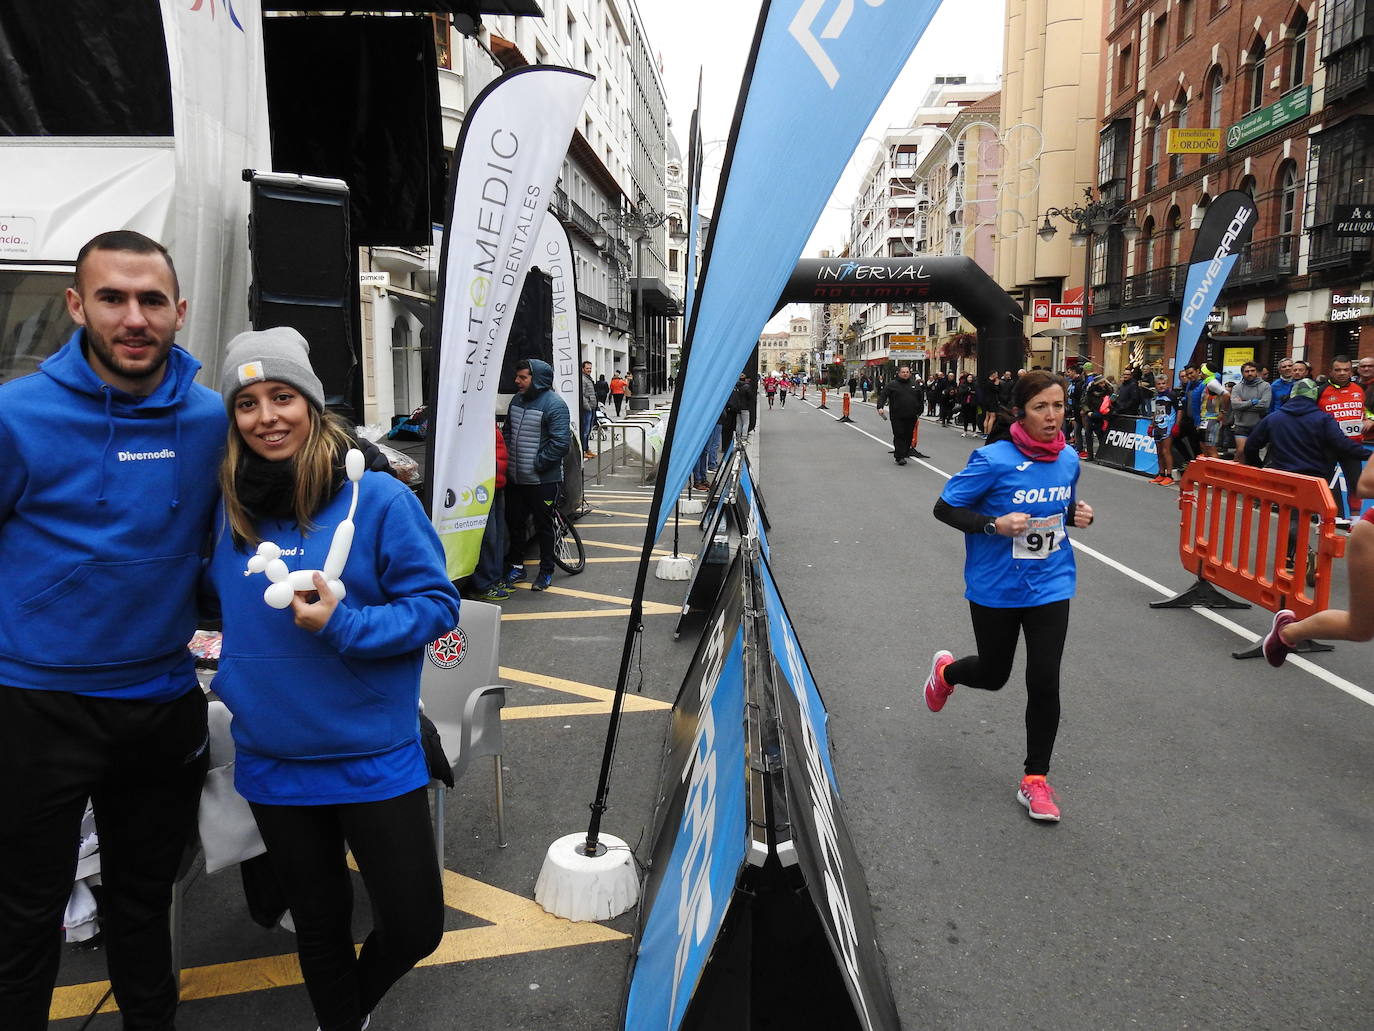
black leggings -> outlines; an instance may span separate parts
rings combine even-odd
[[[273,866],[284,892],[296,927],[298,951],[306,987],[322,1031],[355,1031],[391,986],[438,945],[443,932],[444,904],[425,788],[390,799],[367,803],[309,806],[251,805]],[[352,850],[370,899],[374,925],[356,958],[351,924],[354,894],[344,849]]]
[[[1043,605],[1020,608],[993,608],[969,601],[977,649],[976,655],[959,659],[944,668],[946,682],[987,690],[999,690],[1009,679],[1019,634],[1024,629],[1027,648],[1026,683],[1028,696],[1025,717],[1027,740],[1025,774],[1042,776],[1048,772],[1060,718],[1059,675],[1069,616],[1068,599]]]

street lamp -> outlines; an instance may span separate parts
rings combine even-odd
[[[1080,356],[1089,354],[1088,345],[1087,316],[1091,307],[1091,280],[1093,249],[1091,245],[1093,237],[1106,235],[1115,226],[1119,226],[1122,238],[1128,243],[1133,242],[1141,233],[1134,211],[1125,204],[1120,205],[1095,199],[1092,189],[1084,188],[1085,203],[1069,207],[1050,207],[1045,213],[1037,234],[1042,241],[1050,242],[1058,231],[1051,218],[1056,218],[1074,225],[1069,240],[1074,246],[1085,248],[1082,302],[1083,312],[1080,321]]]
[[[649,410],[649,385],[647,363],[647,349],[644,339],[642,285],[643,281],[642,248],[650,233],[672,217],[668,213],[656,211],[641,194],[635,206],[621,210],[603,212],[598,217],[599,222],[625,230],[636,245],[634,272],[635,285],[634,318],[634,333],[631,349],[631,389],[630,410]],[[594,244],[604,252],[610,244],[610,237],[603,229],[594,233]],[[678,219],[673,218],[671,234],[675,243],[687,239]]]

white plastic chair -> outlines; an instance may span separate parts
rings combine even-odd
[[[501,710],[506,700],[506,687],[498,682],[500,606],[465,599],[462,603],[457,631],[428,646],[420,686],[423,712],[436,724],[456,782],[476,758],[491,755],[494,759],[497,847],[506,847],[501,756],[503,749]],[[446,785],[434,779],[434,829],[439,867],[444,868],[444,813]]]

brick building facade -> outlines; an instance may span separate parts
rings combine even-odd
[[[1374,73],[1371,69],[1374,0],[1105,0],[1097,197],[1121,215],[1092,235],[1086,262],[1092,283],[1090,354],[1114,374],[1129,360],[1143,360],[1167,370],[1173,357],[1184,282],[1194,237],[1211,200],[1226,190],[1240,189],[1253,195],[1260,215],[1252,238],[1237,263],[1193,357],[1232,366],[1247,358],[1271,368],[1281,353],[1305,357],[1324,369],[1334,354],[1374,354],[1374,272],[1370,239],[1336,235],[1336,206],[1374,202]],[[1219,152],[1168,153],[1168,129],[1220,129]]]

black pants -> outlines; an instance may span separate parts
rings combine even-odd
[[[978,432],[979,427],[978,422],[978,409],[974,404],[966,403],[961,406],[961,429],[965,432]]]
[[[1024,773],[1044,775],[1048,772],[1060,718],[1059,675],[1069,616],[1069,600],[1021,608],[992,608],[969,601],[977,649],[977,655],[958,659],[944,669],[946,682],[987,690],[999,690],[1009,679],[1018,638],[1023,629],[1027,647],[1026,674],[1027,702],[1025,717],[1027,748]]]
[[[540,551],[540,573],[552,574],[554,567],[554,549],[552,508],[556,500],[561,483],[513,484],[508,482],[505,488],[506,500],[506,515],[508,535],[506,558],[508,567],[523,566],[528,542],[527,520],[532,517]]]
[[[88,797],[92,798],[99,836],[103,895],[100,913],[110,978],[126,1031],[163,1031],[173,1028],[178,996],[172,968],[168,914],[173,884],[192,833],[207,762],[206,700],[194,682],[184,697],[165,703],[116,700],[0,686],[0,1027],[8,1031],[40,1031],[47,1027],[50,1000],[60,961],[64,910],[73,886],[82,818]]]
[[[895,459],[899,460],[907,458],[909,454],[916,421],[915,417],[906,418],[890,415],[891,426],[893,435]]]
[[[355,1031],[395,982],[438,946],[443,931],[444,905],[426,791],[422,788],[391,799],[367,803],[314,806],[251,805],[293,917],[303,978],[322,1031]],[[374,925],[356,956],[351,925],[353,905],[352,883],[344,849],[351,850],[368,893]]]

